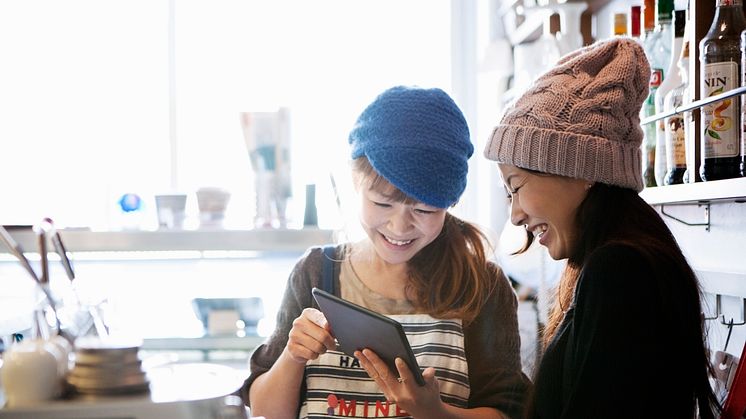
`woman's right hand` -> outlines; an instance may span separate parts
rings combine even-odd
[[[320,355],[331,349],[336,349],[336,342],[330,331],[330,328],[323,313],[316,309],[312,308],[305,308],[299,317],[294,320],[290,331],[286,349],[292,360],[300,364],[305,364],[307,361],[315,359]]]

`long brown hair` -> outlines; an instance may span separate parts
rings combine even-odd
[[[459,219],[450,213],[446,213],[444,225],[438,237],[414,256],[408,263],[408,272],[407,295],[414,295],[412,303],[416,309],[437,318],[460,318],[467,325],[477,316],[495,288],[494,274],[486,259],[485,246],[488,242],[486,236],[474,225]],[[352,161],[352,169],[355,176],[357,186],[383,192],[393,201],[408,204],[420,202],[407,195],[379,175],[364,156]]]
[[[697,277],[685,258],[673,235],[657,212],[634,191],[630,189],[596,183],[581,204],[576,215],[576,224],[579,229],[577,243],[568,260],[557,290],[557,299],[550,313],[544,333],[544,345],[548,344],[555,335],[567,309],[571,306],[580,274],[590,254],[601,246],[614,243],[632,246],[641,253],[655,271],[657,277],[675,277],[675,281],[661,280],[652,285],[658,287],[660,294],[667,296],[667,311],[673,320],[669,322],[686,343],[674,350],[687,351],[685,356],[696,368],[690,378],[695,388],[694,396],[702,418],[712,417],[712,412],[720,408],[709,384],[708,375],[712,375],[712,367],[708,359],[706,337],[701,314],[701,300],[702,292]]]

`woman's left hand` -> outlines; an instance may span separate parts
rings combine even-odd
[[[394,402],[400,409],[404,410],[416,418],[423,418],[442,417],[444,406],[440,397],[438,380],[435,376],[435,370],[431,367],[425,369],[422,374],[425,382],[425,386],[420,386],[415,380],[413,374],[403,359],[397,357],[396,361],[397,372],[393,372],[380,357],[368,348],[361,351],[356,351],[355,355],[368,374],[378,385],[389,402]]]

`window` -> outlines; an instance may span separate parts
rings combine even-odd
[[[226,187],[232,194],[226,217],[227,227],[251,228],[254,210],[252,174],[239,120],[239,112],[274,110],[281,106],[290,109],[292,197],[287,206],[291,225],[301,226],[307,183],[318,183],[317,198],[321,227],[338,227],[339,216],[328,178],[331,171],[343,187],[347,171],[347,135],[357,115],[378,92],[397,83],[451,88],[451,4],[449,0],[397,0],[251,1],[136,0],[125,2],[82,0],[62,2],[40,0],[27,2],[5,2],[0,5],[0,51],[6,64],[0,68],[0,193],[3,203],[0,218],[2,224],[32,224],[49,215],[60,226],[84,226],[96,229],[115,229],[121,226],[116,201],[125,191],[141,194],[145,200],[144,228],[156,228],[153,195],[175,189],[188,194],[187,217],[196,217],[195,190],[203,186]]]

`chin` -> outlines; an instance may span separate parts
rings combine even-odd
[[[567,259],[569,256],[560,251],[547,248],[548,253],[550,257],[554,260],[560,260]]]

